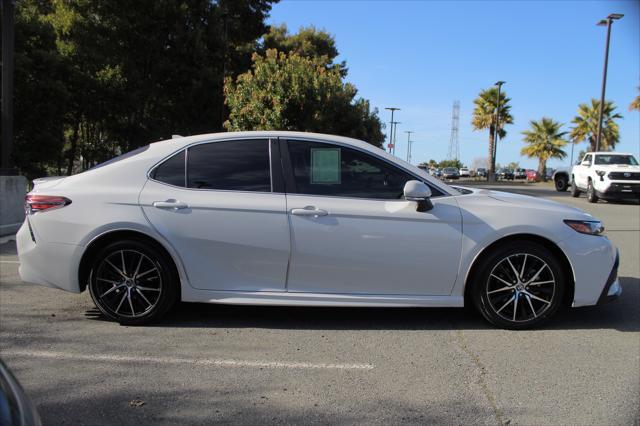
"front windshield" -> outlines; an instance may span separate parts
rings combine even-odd
[[[628,155],[610,154],[612,155],[604,154],[600,154],[595,156],[595,165],[638,165],[637,161],[632,155]]]

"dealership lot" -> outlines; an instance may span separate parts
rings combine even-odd
[[[86,293],[80,296],[19,282],[14,242],[3,243],[0,255],[0,356],[9,364],[34,400],[46,424],[107,424],[310,423],[409,424],[430,422],[500,424],[625,424],[639,422],[640,372],[640,208],[637,203],[589,205],[584,197],[574,199],[547,186],[499,185],[500,189],[544,197],[580,207],[604,221],[608,236],[620,249],[623,296],[613,304],[572,310],[561,314],[543,330],[512,332],[491,328],[480,317],[461,309],[357,309],[250,307],[182,304],[157,326],[125,327],[102,320]]]

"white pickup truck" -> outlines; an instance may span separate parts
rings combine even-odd
[[[586,192],[588,201],[594,203],[601,199],[638,199],[640,195],[640,168],[638,162],[632,154],[611,152],[590,152],[585,155],[579,164],[572,167],[570,175],[566,170],[558,169],[553,176],[557,191],[563,191],[567,189],[568,185],[572,186],[571,195],[577,198],[581,192]]]

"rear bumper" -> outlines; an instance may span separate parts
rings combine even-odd
[[[81,247],[72,244],[48,243],[40,240],[37,235],[33,235],[29,228],[27,219],[16,234],[16,240],[20,265],[19,272],[21,279],[25,282],[61,289],[76,293],[80,292],[77,276],[73,271],[77,271],[77,258]]]
[[[622,289],[619,282],[617,274],[619,265],[619,252],[617,252],[614,264],[600,296],[597,302],[598,305],[610,302],[618,298],[622,292]]]

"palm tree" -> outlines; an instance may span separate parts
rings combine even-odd
[[[491,159],[493,156],[495,142],[494,138],[496,123],[496,107],[498,104],[498,90],[495,86],[488,89],[482,90],[478,96],[474,101],[474,110],[471,124],[474,130],[482,130],[489,129],[489,174],[496,172],[492,168],[493,165]],[[506,97],[506,93],[501,90],[499,103],[500,105],[500,115],[498,125],[498,130],[499,138],[504,138],[505,134],[504,125],[513,123],[513,118],[510,113],[511,106],[509,104],[511,99]]]
[[[640,111],[640,95],[638,96],[636,96],[636,97],[629,106],[629,111],[634,111],[632,110]],[[640,87],[637,88],[640,90]]]
[[[541,120],[537,121],[534,120],[530,121],[531,130],[523,131],[524,141],[527,145],[521,149],[521,154],[531,158],[538,158],[539,162],[538,169],[538,175],[544,178],[546,175],[546,163],[548,159],[555,158],[562,159],[566,157],[566,152],[562,149],[568,142],[563,138],[568,132],[561,132],[562,124],[544,116]]]
[[[578,143],[586,140],[590,146],[590,151],[595,151],[598,125],[600,101],[592,98],[591,105],[584,104],[580,104],[578,108],[578,115],[572,120],[573,126],[570,136],[574,143]],[[610,101],[605,101],[603,112],[602,135],[599,149],[604,151],[615,148],[615,146],[619,141],[619,129],[618,125],[614,120],[624,118],[619,114],[614,112],[616,106]]]

